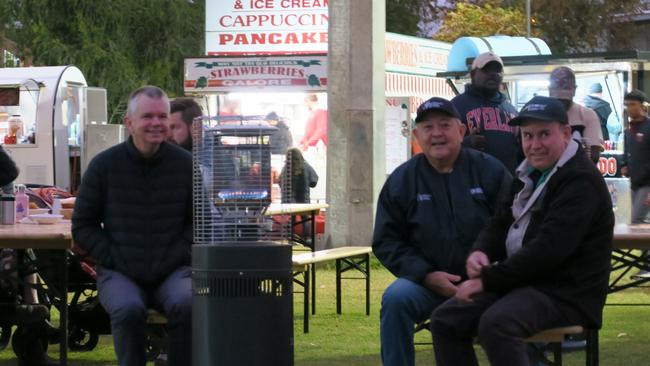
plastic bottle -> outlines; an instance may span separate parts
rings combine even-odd
[[[26,193],[26,187],[23,185],[17,185],[17,192],[15,196],[15,203],[16,213],[15,220],[18,221],[27,216],[28,216],[29,204],[29,198]]]

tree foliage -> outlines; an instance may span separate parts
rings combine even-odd
[[[629,47],[634,25],[631,18],[640,11],[643,0],[619,0],[613,1],[591,0],[531,0],[531,15],[532,35],[542,38],[550,46],[554,53],[585,52],[623,49]],[[524,35],[526,27],[525,22],[525,0],[465,0],[463,1],[433,1],[429,6],[430,22],[441,22],[440,30],[433,38],[452,42],[460,36],[487,36],[495,34]]]
[[[511,8],[504,8],[488,3],[483,6],[467,3],[459,3],[454,10],[450,11],[446,16],[442,25],[435,37],[438,40],[452,42],[458,38],[464,36],[469,36],[504,35],[519,36],[526,35],[526,27],[525,16],[519,9]]]
[[[634,30],[632,18],[639,11],[642,0],[634,0],[598,1],[590,0],[552,0],[538,1],[532,0],[532,12],[536,27],[543,38],[555,53],[580,52],[586,52],[608,50],[619,50],[630,47],[630,37]]]
[[[121,120],[128,94],[137,87],[148,84],[156,85],[166,90],[171,96],[182,95],[183,87],[183,58],[203,54],[204,1],[171,0],[12,0],[10,6],[11,18],[8,25],[17,24],[5,28],[6,36],[15,42],[20,57],[31,61],[34,66],[57,65],[76,65],[83,72],[89,85],[104,87],[108,90],[109,118],[113,123]]]

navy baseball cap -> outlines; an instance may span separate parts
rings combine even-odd
[[[542,96],[535,96],[528,102],[523,107],[518,116],[509,121],[509,125],[513,126],[517,126],[522,124],[526,121],[532,120],[536,121],[557,122],[564,125],[568,125],[568,119],[566,111],[564,107],[560,101],[554,98]]]
[[[415,121],[416,123],[421,122],[422,118],[428,113],[434,111],[441,112],[447,114],[452,117],[460,119],[460,116],[454,105],[449,101],[443,98],[437,97],[433,97],[423,103],[418,107]]]

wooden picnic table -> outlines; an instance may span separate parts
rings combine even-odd
[[[65,220],[55,224],[44,225],[31,223],[18,223],[11,225],[0,225],[0,248],[47,250],[61,250],[60,264],[62,293],[59,306],[60,316],[60,365],[67,365],[67,356],[68,340],[67,333],[68,315],[67,296],[68,282],[67,259],[67,250],[72,248],[71,224],[69,220]]]
[[[636,270],[650,271],[650,256],[648,252],[650,249],[650,224],[636,224],[634,225],[615,225],[614,232],[612,258],[612,271],[619,271],[615,277],[610,281],[609,288],[610,293],[617,292],[632,287],[637,287],[650,281],[650,277],[632,277],[631,282],[626,279],[634,275]]]

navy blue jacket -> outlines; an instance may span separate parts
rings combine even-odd
[[[476,237],[493,212],[500,199],[505,199],[511,178],[505,167],[493,157],[469,148],[463,148],[450,174],[439,174],[430,164],[424,154],[418,154],[394,170],[384,185],[378,201],[373,242],[373,251],[382,264],[396,276],[408,279],[420,284],[428,272],[442,271],[465,276],[465,259]]]
[[[464,92],[451,100],[460,114],[461,120],[467,127],[466,135],[470,134],[471,130],[478,130],[485,138],[485,152],[495,157],[504,164],[512,175],[523,157],[519,141],[516,135],[516,129],[508,125],[508,121],[518,115],[516,109],[510,104],[502,93],[498,93],[493,99],[488,99],[484,96],[473,86],[468,84]],[[469,146],[466,139],[464,145]]]
[[[192,239],[192,158],[190,153],[178,146],[163,141],[156,155],[148,159],[143,158],[130,140],[99,153],[91,162],[84,176],[76,202],[72,222],[73,240],[104,267],[118,271],[142,285],[158,283],[180,266],[189,265]]]

